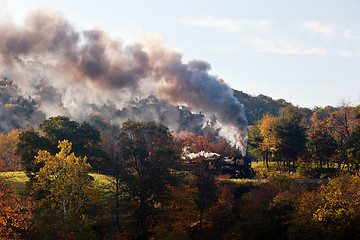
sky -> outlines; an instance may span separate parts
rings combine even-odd
[[[134,0],[130,1],[114,0],[91,1],[87,0],[0,0],[1,7],[0,12],[1,17],[9,18],[19,24],[23,22],[29,12],[38,9],[51,9],[61,12],[78,31],[100,28],[112,35],[120,38],[125,42],[130,42],[144,34],[152,34],[161,36],[167,44],[183,54],[183,60],[187,62],[195,59],[207,61],[212,67],[210,73],[221,78],[233,88],[255,96],[261,94],[277,99],[281,98],[301,107],[312,107],[336,106],[344,100],[354,105],[360,105],[360,1],[356,0],[235,0],[216,1],[212,0],[184,0],[180,1],[158,0],[146,1]]]

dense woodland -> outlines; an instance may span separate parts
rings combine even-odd
[[[249,122],[248,150],[256,175],[253,180],[235,180],[225,175],[219,175],[210,170],[201,155],[191,159],[185,156],[190,152],[214,152],[223,157],[240,155],[238,151],[225,139],[219,137],[214,130],[204,129],[190,122],[201,122],[201,114],[192,114],[189,110],[171,108],[171,111],[182,111],[184,119],[180,125],[183,131],[171,132],[168,127],[160,123],[128,120],[118,127],[111,119],[142,108],[151,102],[151,108],[158,109],[165,103],[154,100],[141,103],[132,109],[111,112],[113,109],[95,109],[86,121],[80,121],[61,116],[46,118],[40,107],[35,100],[22,97],[16,85],[4,78],[0,83],[1,130],[0,139],[0,169],[2,173],[0,180],[0,239],[360,239],[360,109],[343,102],[339,106],[309,109],[297,107],[283,100],[277,100],[261,95],[254,97],[235,90],[235,96],[244,104]],[[26,188],[21,191],[15,189],[8,173],[23,170],[27,176]],[[52,96],[51,89],[41,88],[37,94],[44,99]],[[191,171],[185,171],[183,166],[190,163],[196,167]],[[99,185],[98,176],[102,176],[106,181]],[[319,179],[325,180],[298,181],[300,179]]]

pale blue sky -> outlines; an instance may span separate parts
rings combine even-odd
[[[10,12],[14,21],[21,22],[29,11],[41,8],[51,8],[61,12],[79,30],[86,30],[98,27],[112,34],[121,36],[125,41],[129,41],[140,33],[161,34],[167,44],[183,53],[184,61],[199,59],[209,62],[212,66],[211,74],[223,78],[231,87],[253,95],[264,94],[276,99],[281,98],[303,107],[310,107],[331,105],[335,106],[343,99],[349,101],[354,105],[360,105],[360,0],[325,0],[321,1],[309,0],[255,0],[191,1],[187,0],[177,1],[154,0],[150,1],[134,0],[130,1],[112,0],[93,1],[77,0],[7,0],[0,0],[1,4]]]

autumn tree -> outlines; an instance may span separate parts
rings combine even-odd
[[[200,152],[202,151],[206,152],[210,152],[210,145],[209,138],[207,136],[203,136],[199,135],[199,137],[198,135],[192,145],[192,151],[196,153],[196,152]]]
[[[209,136],[208,138],[210,143],[209,149],[210,147],[210,152],[212,152],[220,154],[222,156],[229,156],[231,152],[231,146],[228,141],[224,138],[220,137],[214,137]]]
[[[355,108],[351,106],[349,102],[342,101],[339,106],[338,106],[336,111],[333,112],[331,116],[327,119],[329,128],[332,130],[336,137],[336,140],[341,144],[345,144],[346,140],[350,138],[353,131],[355,130],[357,121],[356,118],[357,112]]]
[[[204,212],[211,207],[217,196],[216,195],[217,188],[215,180],[215,175],[208,168],[207,162],[205,162],[201,156],[198,160],[198,166],[195,172],[195,176],[196,176],[194,181],[197,188],[197,194],[195,200],[196,205],[199,211],[199,230],[202,231],[203,224]]]
[[[313,129],[309,134],[308,139],[307,146],[312,158],[316,161],[316,165],[322,168],[323,164],[327,163],[328,164],[333,156],[334,156],[336,152],[337,146],[336,142],[333,136],[331,135],[326,127],[326,123],[324,122],[320,122],[316,124],[314,124]]]
[[[260,146],[267,168],[269,168],[268,162],[269,162],[270,157],[275,155],[277,151],[278,141],[278,140],[275,134],[274,128],[277,118],[274,117],[270,115],[265,115],[258,126],[262,140],[263,141],[259,142]],[[279,164],[278,159],[276,159],[278,166],[278,168],[280,168]]]
[[[18,171],[22,170],[22,167],[19,156],[15,154],[17,144],[18,140],[18,136],[20,132],[20,130],[14,130],[8,133],[9,134],[0,133],[0,169],[2,169],[2,171]]]
[[[172,134],[177,144],[181,145],[181,148],[186,150],[189,152],[195,152],[195,153],[203,151],[206,152],[214,152],[219,154],[222,156],[228,156],[231,151],[231,147],[229,143],[226,139],[221,137],[208,134],[208,135],[204,136],[198,135],[197,137],[195,133],[182,131],[178,134],[173,132]]]
[[[345,146],[344,146],[347,152],[349,160],[350,169],[353,171],[359,171],[360,169],[360,105],[355,109],[359,112],[356,116],[357,120],[358,118],[358,123],[356,127],[356,129],[352,134],[350,138],[346,141]]]
[[[291,178],[279,177],[275,179],[271,179],[266,183],[244,194],[242,197],[237,210],[238,220],[230,229],[229,235],[224,239],[249,239],[256,240],[267,239],[272,240],[285,239],[286,230],[288,226],[287,222],[291,219],[291,214],[295,206],[296,200],[301,191],[299,187]]]
[[[54,156],[45,150],[41,150],[36,158],[37,163],[44,163],[36,176],[37,180],[34,186],[36,190],[45,191],[45,197],[39,200],[37,204],[37,228],[39,232],[39,238],[48,239],[90,239],[94,236],[90,231],[86,214],[86,208],[94,199],[96,193],[92,185],[90,176],[88,174],[90,171],[90,166],[87,162],[86,157],[76,157],[74,153],[71,153],[72,149],[72,145],[69,141],[65,140],[60,142],[58,148],[61,150]]]
[[[173,169],[177,168],[179,160],[179,151],[174,148],[174,141],[167,127],[163,125],[152,122],[137,122],[129,120],[123,123],[120,136],[120,145],[122,156],[125,166],[125,171],[122,179],[126,187],[125,189],[129,197],[127,200],[128,208],[132,210],[131,214],[136,223],[133,227],[135,228],[134,235],[139,239],[147,239],[150,233],[149,230],[152,223],[156,222],[156,218],[167,203],[169,187],[174,184],[175,177],[172,173]]]
[[[327,239],[331,240],[340,239],[359,239],[360,233],[359,220],[360,222],[360,197],[359,193],[360,181],[360,176],[345,175],[331,180],[328,184],[322,186],[316,190],[303,192],[296,202],[296,207],[293,213],[292,218],[289,222],[290,226],[288,230],[288,239],[312,239]]]
[[[165,239],[169,240],[178,239],[189,239],[189,236],[193,233],[193,229],[198,226],[199,214],[197,207],[194,203],[197,195],[197,190],[195,185],[189,180],[184,180],[181,184],[170,187],[168,204],[166,206],[165,210],[161,216],[159,216],[159,220],[156,224],[153,229],[156,239]]]
[[[356,117],[358,112],[355,108],[351,106],[349,102],[342,101],[340,104],[327,120],[327,125],[331,133],[334,137],[337,143],[338,147],[337,156],[337,160],[339,169],[340,169],[346,166],[348,167],[348,170],[350,170],[349,160],[345,144],[351,138],[352,134],[356,129],[357,120]]]

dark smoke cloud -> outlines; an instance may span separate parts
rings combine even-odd
[[[0,61],[1,67],[19,86],[24,93],[33,96],[38,90],[39,86],[48,86],[57,90],[61,99],[61,107],[67,111],[70,116],[80,117],[90,113],[92,104],[99,105],[114,104],[120,109],[126,107],[129,102],[136,98],[144,99],[153,95],[174,105],[185,106],[195,111],[204,113],[207,118],[215,119],[214,127],[218,128],[221,135],[225,136],[244,151],[246,144],[247,130],[247,123],[243,106],[233,95],[233,91],[224,83],[219,81],[216,77],[209,75],[210,64],[203,61],[192,61],[186,64],[182,62],[182,55],[164,44],[162,40],[152,37],[145,37],[139,42],[126,45],[119,40],[111,37],[103,31],[99,29],[81,32],[77,31],[60,13],[48,10],[32,12],[21,26],[12,23],[0,24]],[[40,103],[50,115],[59,110],[52,110],[50,104]]]

